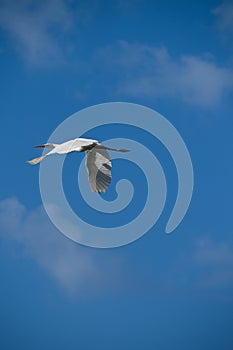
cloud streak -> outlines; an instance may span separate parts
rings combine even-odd
[[[71,294],[83,293],[87,288],[98,293],[99,283],[102,289],[108,288],[108,283],[106,283],[106,279],[108,280],[109,274],[113,274],[116,279],[116,271],[114,258],[108,259],[107,267],[101,266],[105,261],[104,257],[99,260],[94,249],[85,248],[71,241],[60,234],[50,222],[42,208],[29,211],[15,198],[10,198],[0,201],[0,232],[2,237],[8,242],[18,242],[22,247],[24,254],[34,259],[40,267],[44,270],[65,290]]]
[[[219,104],[224,94],[232,90],[233,86],[233,70],[229,68],[224,68],[217,64],[211,56],[207,57],[194,56],[190,55],[182,55],[176,58],[172,57],[166,48],[160,48],[153,46],[138,44],[132,44],[121,40],[117,45],[103,48],[98,51],[97,58],[98,62],[103,62],[103,64],[109,71],[114,69],[118,73],[115,77],[115,85],[117,96],[124,96],[151,98],[155,99],[166,98],[178,99],[185,103],[206,108],[213,108]]]
[[[217,25],[220,30],[226,32],[233,33],[233,3],[229,1],[225,1],[219,6],[215,8],[211,11],[216,17]]]
[[[71,241],[62,235],[50,222],[42,207],[29,211],[14,197],[0,201],[0,233],[1,239],[17,249],[20,245],[24,255],[31,257],[38,265],[44,271],[70,296],[95,295],[106,293],[128,293],[136,295],[147,295],[152,293],[165,295],[177,293],[179,295],[188,291],[222,292],[233,285],[233,246],[226,242],[216,242],[206,237],[191,242],[189,254],[181,254],[179,249],[170,256],[171,262],[166,266],[166,251],[158,258],[163,260],[166,267],[161,271],[161,264],[152,268],[149,259],[149,265],[141,264],[135,271],[135,260],[138,261],[138,256],[130,257],[125,249],[115,255],[113,250],[105,251],[83,247]],[[124,252],[128,254],[124,258]]]
[[[217,243],[213,241],[208,237],[204,237],[196,242],[196,246],[193,254],[192,255],[192,260],[195,265],[196,269],[200,269],[202,272],[199,276],[198,285],[204,287],[212,287],[223,288],[229,286],[233,286],[233,246],[229,243],[225,242],[221,242]]]
[[[56,63],[60,63],[63,59],[63,55],[61,46],[58,39],[72,27],[73,23],[73,16],[68,4],[69,2],[65,0],[49,0],[45,2],[36,2],[32,0],[14,1],[2,0],[0,6],[0,25],[5,31],[9,33],[15,44],[18,51],[26,60],[29,64],[37,66],[51,66]]]
[[[111,80],[111,99],[114,94],[116,98],[142,98],[147,100],[170,99],[178,100],[188,105],[211,109],[219,105],[226,94],[232,93],[233,87],[233,68],[225,67],[217,63],[213,56],[209,54],[201,55],[189,55],[181,54],[177,56],[170,55],[168,48],[120,41],[115,44],[95,49],[93,54],[89,54],[90,59],[85,62],[79,59],[76,43],[71,45],[72,38],[71,31],[78,34],[76,23],[90,21],[98,4],[91,8],[83,3],[76,6],[67,0],[49,0],[45,2],[36,2],[32,0],[14,1],[3,0],[0,4],[0,25],[11,37],[18,52],[31,65],[37,67],[52,67],[67,61],[66,53],[71,50],[76,58],[78,74],[81,76],[84,70],[87,87],[86,95],[90,95],[90,90],[99,91],[101,85],[106,97],[109,93],[109,85],[106,80],[106,76]],[[222,30],[233,31],[233,4],[225,1],[223,4],[211,11],[216,17],[218,27]],[[85,91],[80,94],[76,93],[79,99],[84,97]],[[139,6],[140,2],[135,1],[134,5]],[[70,62],[74,63],[73,58]]]

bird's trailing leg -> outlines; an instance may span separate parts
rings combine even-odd
[[[38,164],[39,163],[45,158],[46,158],[47,155],[43,155],[43,156],[36,158],[33,159],[26,162],[32,165]]]

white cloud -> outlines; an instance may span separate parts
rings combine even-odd
[[[122,41],[115,46],[106,47],[99,51],[97,56],[109,70],[116,69],[117,73],[116,82],[116,88],[118,95],[124,95],[136,97],[143,97],[156,99],[161,98],[170,98],[179,99],[184,102],[193,105],[209,108],[213,108],[219,103],[226,92],[233,88],[233,69],[222,67],[209,57],[204,57],[186,55],[182,55],[177,58],[173,58],[168,52],[166,48],[161,48],[137,44],[132,44]]]
[[[166,267],[161,272],[160,265],[151,265],[151,261],[146,263],[141,262],[140,268],[135,268],[135,259],[139,261],[137,255],[135,257],[128,255],[127,249],[125,258],[123,252],[114,254],[113,250],[107,251],[85,248],[64,237],[50,222],[42,208],[29,211],[16,199],[9,198],[0,202],[0,232],[1,240],[8,243],[7,247],[16,247],[16,251],[19,252],[18,245],[22,247],[23,254],[30,257],[53,279],[70,295],[82,295],[88,291],[93,294],[114,291],[133,294],[160,293],[164,294],[178,292],[185,290],[218,291],[233,285],[233,246],[226,242],[217,242],[205,237],[200,239],[196,243],[192,241],[189,255],[178,249],[172,257],[170,263],[166,265],[167,253],[162,253],[159,257]]]
[[[219,242],[219,243],[212,241],[209,237],[205,237],[198,240],[196,246],[194,253],[192,255],[192,259],[197,269],[201,269],[199,276],[198,284],[203,287],[203,286],[210,287],[223,287],[233,285],[233,247],[230,243],[224,242]]]
[[[116,267],[114,257],[108,258],[108,264],[103,257],[99,260],[96,255],[96,250],[83,247],[71,241],[63,236],[50,222],[42,208],[31,211],[28,211],[16,198],[9,198],[4,200],[0,201],[0,235],[8,242],[18,242],[22,247],[24,254],[34,259],[40,267],[46,271],[58,284],[71,294],[83,293],[83,290],[88,289],[98,293],[99,286],[104,289],[111,285],[111,279],[116,277]],[[119,266],[119,259],[116,264]]]
[[[233,33],[233,3],[230,1],[225,1],[219,6],[212,10],[212,13],[216,16],[217,24],[218,28],[223,31],[228,31]]]
[[[171,263],[165,276],[164,284],[170,287],[169,288],[170,292],[177,292],[182,295],[183,292],[184,295],[196,293],[201,293],[201,295],[216,296],[214,297],[221,298],[226,296],[232,292],[233,284],[233,244],[229,241],[218,241],[208,236],[202,236],[201,238],[195,239],[190,239],[189,244],[183,245],[181,249],[177,251],[176,257],[171,256]],[[167,292],[165,288],[163,292]]]
[[[73,21],[72,11],[68,8],[69,1],[65,0],[52,0],[37,2],[30,0],[13,1],[3,0],[0,4],[0,27],[1,27],[10,34],[15,43],[18,50],[30,64],[39,66],[48,65],[53,65],[58,62],[62,62],[62,50],[59,44],[58,37],[72,27]]]
[[[228,265],[226,266],[231,266],[233,271],[233,247],[230,245],[224,242],[217,243],[206,237],[202,238],[197,241],[196,250],[194,256],[195,261],[201,264],[205,264],[223,266]]]

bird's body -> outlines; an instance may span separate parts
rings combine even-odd
[[[87,155],[86,160],[86,165],[88,173],[88,177],[89,181],[92,191],[97,192],[105,192],[110,184],[111,180],[111,170],[112,166],[110,158],[107,150],[122,152],[126,152],[129,150],[121,149],[115,149],[106,147],[102,145],[97,140],[81,138],[77,138],[60,144],[44,144],[39,146],[35,146],[35,148],[47,148],[51,149],[49,152],[42,156],[28,161],[28,163],[34,165],[39,163],[43,160],[50,155],[55,154],[67,154],[73,152],[81,152],[86,151]]]

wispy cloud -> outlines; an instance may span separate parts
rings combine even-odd
[[[178,295],[189,296],[198,294],[205,297],[223,298],[227,297],[232,299],[233,277],[233,244],[229,241],[218,241],[210,236],[201,236],[198,239],[192,238],[189,243],[185,245],[185,251],[179,250],[175,256],[171,256],[171,261],[165,275],[163,275],[164,279],[163,284],[168,287],[163,289],[163,293],[177,293]]]
[[[233,247],[231,243],[227,242],[221,242],[217,243],[207,237],[204,237],[196,242],[196,246],[191,258],[197,270],[199,268],[201,272],[199,275],[198,285],[202,287],[215,287],[220,288],[228,286],[233,286]]]
[[[213,9],[212,12],[216,17],[218,29],[219,28],[221,31],[233,33],[233,5],[232,1],[225,1],[219,6]]]
[[[137,266],[138,256],[131,256],[127,254],[128,250],[114,251],[105,251],[83,247],[64,237],[50,222],[43,209],[28,210],[14,197],[0,201],[0,237],[18,252],[21,245],[23,254],[32,258],[38,265],[48,275],[65,291],[71,296],[105,293],[128,293],[138,295],[144,295],[149,293],[163,294],[186,293],[186,291],[204,291],[208,292],[229,291],[233,284],[233,246],[228,242],[217,242],[207,237],[200,238],[196,242],[192,241],[189,247],[189,254],[183,253],[178,249],[170,256],[171,262],[167,264],[167,254],[157,252],[160,263],[151,265],[151,261]],[[165,267],[161,270],[163,263]]]
[[[117,71],[117,76],[113,77],[115,80],[117,94],[121,96],[145,97],[154,99],[163,98],[171,98],[178,99],[189,104],[209,108],[213,108],[219,103],[226,92],[233,88],[233,70],[229,68],[223,67],[217,64],[211,55],[205,55],[206,57],[187,55],[182,55],[178,57],[172,57],[166,48],[160,48],[153,46],[138,44],[132,44],[121,40],[117,45],[103,48],[98,52],[97,59],[102,62],[106,69]]]
[[[230,266],[232,269],[232,273],[233,271],[233,247],[225,242],[221,242],[219,243],[213,242],[210,238],[206,237],[199,239],[196,243],[196,249],[194,254],[193,257],[196,262],[202,264],[211,265],[226,266]]]
[[[20,53],[30,64],[38,66],[50,65],[51,66],[62,61],[63,57],[61,46],[58,39],[71,28],[73,24],[73,17],[71,9],[69,7],[69,1],[65,0],[55,0],[41,1],[25,0],[19,1],[15,0],[11,1],[3,0],[0,4],[0,25],[5,31],[9,33],[13,40],[17,49]]]
[[[43,269],[65,290],[71,294],[83,293],[86,289],[99,293],[99,285],[101,285],[101,290],[106,289],[114,285],[112,279],[117,280],[117,267],[121,265],[119,259],[116,266],[114,257],[108,258],[108,264],[106,264],[104,256],[101,255],[101,259],[98,258],[95,250],[83,247],[71,241],[63,236],[50,222],[42,208],[29,211],[16,198],[10,198],[0,201],[0,234],[5,240],[20,244],[25,254],[35,260],[39,266]],[[115,276],[110,278],[110,275]]]

